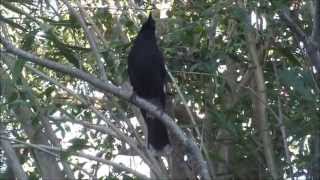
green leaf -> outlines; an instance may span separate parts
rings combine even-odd
[[[76,138],[72,140],[71,141],[72,144],[68,149],[72,151],[76,151],[84,149],[84,148],[88,146],[86,146],[87,140],[83,139],[80,139]]]
[[[32,119],[32,125],[35,127],[40,124],[41,119],[40,121],[41,116],[40,118],[39,114],[36,115],[32,116],[31,121]]]
[[[52,92],[54,92],[55,88],[54,86],[49,86],[51,87],[46,88],[43,94],[47,96],[48,97],[50,97]]]
[[[80,29],[81,27],[81,26],[78,20],[77,19],[74,15],[70,15],[69,18],[69,23],[68,21],[69,26],[76,29]]]
[[[51,29],[47,31],[47,35],[48,39],[52,41],[57,49],[59,50],[62,55],[66,58],[68,62],[74,65],[75,67],[80,68],[80,64],[79,59],[75,53],[74,54],[73,50],[68,47],[67,46],[67,45],[62,42],[58,38],[54,32],[53,29]]]
[[[273,50],[280,52],[279,53],[288,59],[285,59],[289,62],[288,63],[294,66],[301,66],[301,63],[299,61],[296,57],[296,56],[293,55],[289,48],[285,47],[279,47],[279,46]]]
[[[280,81],[289,87],[292,87],[294,91],[301,95],[301,99],[302,98],[306,100],[312,101],[314,100],[313,96],[310,91],[311,87],[308,86],[305,82],[305,78],[299,77],[297,73],[292,70],[283,70],[279,72],[279,75]]]
[[[279,71],[279,77],[281,81],[285,83],[285,84],[289,86],[294,84],[295,79],[296,75],[293,71],[289,70],[281,70],[283,71]]]
[[[12,103],[18,99],[19,94],[15,91],[13,92],[9,95],[8,102],[8,103]]]
[[[68,157],[72,156],[72,152],[69,148],[68,150],[61,152],[60,157],[62,158],[60,159],[67,160],[68,158]]]
[[[22,83],[21,79],[22,75],[21,73],[23,68],[26,61],[18,60],[17,61],[16,60],[13,68],[13,72],[12,74],[14,79],[17,83],[17,84],[21,85]]]
[[[22,40],[21,44],[22,44],[21,48],[27,51],[33,50],[32,49],[33,45],[35,42],[35,35],[36,35],[38,31],[31,31],[28,33],[26,33]]]
[[[2,21],[8,24],[14,28],[20,29],[21,30],[26,31],[26,29],[24,27],[13,21],[8,18],[6,18],[0,14],[0,21]]]

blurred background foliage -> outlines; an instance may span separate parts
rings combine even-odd
[[[314,180],[320,177],[316,169],[320,167],[320,103],[319,78],[306,53],[305,47],[278,15],[283,8],[288,8],[296,24],[309,36],[312,32],[314,0],[278,1],[199,0],[150,1],[130,0],[113,1],[105,0],[81,1],[81,9],[77,5],[80,1],[69,1],[84,18],[87,25],[96,37],[97,48],[104,60],[103,64],[109,81],[122,87],[128,80],[127,69],[127,56],[133,41],[148,14],[151,10],[157,24],[158,43],[165,56],[166,64],[174,79],[168,78],[168,99],[171,104],[171,114],[185,131],[192,132],[196,142],[208,152],[206,158],[210,165],[211,176],[217,179],[271,179],[275,177],[271,173],[261,131],[267,131],[271,142],[270,147],[279,179],[303,177]],[[61,158],[70,165],[76,179],[86,178],[111,179],[133,179],[136,177],[115,168],[104,171],[106,166],[93,160],[76,158],[74,153],[82,151],[104,159],[112,160],[119,155],[129,155],[130,148],[116,137],[72,121],[80,121],[103,126],[108,124],[88,106],[93,106],[125,135],[129,137],[136,137],[135,132],[142,138],[142,127],[128,125],[136,115],[131,105],[109,94],[100,94],[95,87],[64,74],[30,63],[25,63],[1,49],[0,70],[1,95],[0,114],[2,127],[8,132],[7,137],[18,140],[12,142],[18,157],[30,179],[37,179],[42,177],[39,163],[30,149],[19,145],[19,141],[38,144],[27,131],[31,131],[33,135],[40,131],[46,134],[55,135],[58,143],[67,150]],[[73,68],[78,68],[88,73],[100,76],[97,60],[80,23],[75,16],[71,15],[63,2],[55,0],[41,0],[13,1],[1,0],[0,7],[1,34],[12,41],[19,48]],[[256,72],[257,65],[253,60],[249,36],[253,36],[256,40],[253,46],[256,50],[264,79],[265,91],[261,92],[257,89]],[[7,179],[11,174],[2,151],[1,179]],[[256,109],[259,104],[260,92],[266,96],[265,115],[261,115]],[[264,129],[258,128],[261,123],[259,116],[265,116],[267,123]],[[47,118],[53,134],[47,133],[48,129],[43,127]],[[186,111],[185,106],[189,107],[195,123],[191,122],[190,114]],[[71,89],[73,93],[69,93],[59,86]],[[83,103],[76,96],[83,98],[88,104]],[[28,117],[28,122],[21,116]],[[196,134],[192,129],[199,129]],[[178,86],[181,92],[176,91]]]

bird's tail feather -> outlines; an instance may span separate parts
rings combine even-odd
[[[157,151],[162,151],[166,146],[170,144],[167,129],[163,122],[156,118],[152,115],[143,110],[141,110],[141,112],[147,125],[147,142],[149,147],[150,145]]]

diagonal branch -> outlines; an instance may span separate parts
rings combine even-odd
[[[149,178],[137,171],[133,169],[127,167],[121,164],[108,160],[97,157],[83,153],[84,152],[73,152],[72,151],[71,156],[77,156],[85,158],[91,160],[103,163],[114,167],[122,170],[129,173],[133,174],[142,179],[149,179]],[[61,158],[59,154],[57,153],[61,153],[70,152],[66,149],[63,149],[58,147],[50,146],[39,144],[34,144],[25,142],[15,139],[11,139],[7,137],[0,135],[0,139],[6,141],[13,141],[38,150],[43,151],[54,157]]]
[[[291,30],[298,41],[302,41],[306,50],[308,56],[311,61],[313,66],[315,66],[316,69],[318,74],[320,73],[320,60],[319,35],[320,31],[319,24],[320,20],[319,19],[320,15],[319,14],[320,10],[319,9],[320,4],[319,6],[320,1],[318,0],[314,2],[317,3],[315,8],[313,29],[312,36],[311,38],[306,35],[303,30],[294,21],[290,16],[289,14],[289,10],[287,9],[283,9],[279,14],[280,17],[283,21],[290,29]]]
[[[11,144],[8,140],[2,139],[0,139],[0,141],[1,149],[4,150],[5,154],[5,155],[7,158],[9,163],[9,167],[11,168],[14,173],[14,177],[17,179],[26,180],[28,179],[26,173],[24,172],[20,162]],[[0,128],[0,132],[1,134],[5,134],[5,131],[4,126],[3,128],[1,124]]]
[[[106,119],[104,115],[100,112],[93,106],[84,98],[80,96],[72,90],[65,87],[61,84],[55,80],[49,77],[43,73],[37,70],[31,66],[27,64],[26,63],[26,68],[30,70],[44,79],[53,84],[64,90],[76,98],[94,112],[99,118],[104,120],[110,127],[110,129],[103,126],[99,127],[97,125],[89,124],[84,121],[79,121],[83,126],[91,128],[116,137],[129,144],[129,145],[136,153],[140,155],[140,156],[150,167],[159,177],[163,177],[164,175],[159,168],[157,164],[157,162],[154,157],[149,155],[149,151],[146,151],[140,150],[139,146],[130,138],[129,137],[124,135],[115,125]],[[76,123],[75,119],[72,123]]]
[[[92,50],[96,58],[97,65],[100,73],[100,77],[103,81],[107,81],[106,69],[105,71],[105,69],[102,61],[103,59],[98,49],[97,42],[95,37],[92,32],[87,25],[87,24],[85,21],[84,17],[83,17],[79,14],[76,11],[67,0],[63,0],[64,3],[67,7],[71,14],[75,16],[78,21],[83,29],[87,37]],[[79,2],[78,5],[79,6],[80,6]]]
[[[98,79],[92,75],[86,73],[78,69],[66,66],[49,60],[50,59],[41,58],[32,54],[15,47],[8,41],[4,37],[0,35],[0,41],[8,51],[20,57],[22,57],[21,60],[29,61],[42,66],[64,73],[76,78],[80,79],[89,83],[98,89],[106,93],[111,93],[118,97],[126,100],[149,112],[153,115],[161,120],[171,131],[175,135],[179,138],[190,154],[197,164],[200,170],[199,172],[202,177],[202,179],[206,180],[210,179],[207,164],[203,158],[201,153],[199,149],[194,142],[186,137],[181,129],[175,124],[173,119],[156,106],[149,102],[137,96],[133,96],[132,92],[131,92],[126,89],[117,87],[110,82],[104,82]]]
[[[284,22],[290,29],[294,34],[295,35],[297,40],[300,41],[301,41],[305,44],[307,44],[307,40],[308,38],[306,34],[304,32],[299,26],[299,25],[295,23],[293,19],[291,17],[288,9],[284,9],[280,11],[279,14],[280,17]]]

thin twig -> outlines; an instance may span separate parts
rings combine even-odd
[[[280,131],[282,136],[283,146],[284,147],[286,160],[289,167],[289,171],[291,179],[294,180],[293,171],[292,163],[291,161],[291,157],[289,149],[289,146],[287,140],[286,128],[283,122],[283,111],[282,109],[280,96],[278,94],[278,110],[279,118],[276,118],[278,121]],[[279,88],[280,86],[280,82],[276,66],[274,62],[272,63],[274,71],[274,72],[276,79],[276,81]]]
[[[111,129],[101,126],[91,124],[83,121],[79,121],[73,120],[70,117],[70,121],[81,124],[84,126],[94,129],[119,138],[128,143],[132,149],[136,151],[140,156],[151,168],[151,170],[155,172],[155,174],[161,177],[166,176],[162,172],[159,165],[158,165],[156,160],[153,156],[147,155],[144,151],[140,150],[133,140],[130,138],[126,136],[116,127],[108,120],[106,118],[102,113],[97,110],[94,106],[89,104],[87,100],[80,96],[78,94],[62,85],[62,84],[53,79],[29,65],[26,65],[27,69],[31,70],[34,73],[45,79],[51,83],[56,85],[70,94],[74,97],[76,98],[94,112],[97,116],[105,121],[111,128]]]
[[[92,50],[96,58],[96,60],[98,67],[100,75],[99,77],[104,81],[107,81],[107,76],[106,71],[103,64],[103,58],[101,55],[99,49],[98,51],[97,41],[94,35],[87,25],[87,24],[85,21],[84,17],[77,13],[76,11],[67,0],[62,0],[67,7],[71,14],[75,16],[78,21],[83,29],[87,37]],[[79,7],[82,6],[78,3],[77,3]]]
[[[181,89],[177,83],[177,82],[171,72],[166,65],[165,67],[169,76],[173,83],[173,84],[177,91],[181,99],[183,104],[187,111],[188,115],[189,116],[191,121],[194,126],[195,132],[196,130],[197,137],[201,138],[200,139],[200,151],[204,151],[203,152],[206,158],[207,159],[209,160],[210,158],[209,153],[207,149],[203,143],[203,135],[200,131],[198,127],[196,122],[192,113],[182,92]],[[215,173],[213,167],[210,167],[210,171],[213,176]]]
[[[80,152],[72,152],[71,155],[82,157],[87,159],[95,161],[112,166],[116,168],[120,169],[129,173],[131,173],[142,179],[149,179],[149,178],[139,172],[125,166],[121,164],[116,163],[105,159],[100,158],[90,155]],[[0,138],[3,139],[10,141],[11,141],[22,144],[47,153],[57,158],[61,159],[60,155],[58,154],[61,153],[62,152],[66,152],[70,153],[67,149],[57,148],[58,147],[49,146],[38,144],[34,144],[28,143],[15,139],[13,139],[0,135]],[[58,153],[51,152],[53,151],[60,152]]]
[[[34,63],[69,75],[76,78],[80,79],[89,83],[98,89],[106,93],[111,93],[116,96],[126,100],[149,112],[162,121],[179,139],[182,143],[187,149],[190,155],[194,156],[195,162],[199,167],[200,171],[199,172],[201,177],[205,180],[209,180],[210,178],[206,162],[203,157],[199,149],[195,143],[191,140],[186,137],[181,129],[176,125],[171,117],[156,106],[149,102],[137,96],[134,98],[132,98],[132,92],[121,88],[117,87],[110,82],[105,82],[98,79],[93,76],[78,69],[68,66],[60,64],[45,58],[40,58],[32,54],[20,49],[15,47],[9,42],[0,35],[0,41],[8,51],[20,57],[24,57],[21,60],[33,62]],[[109,123],[113,130],[118,131],[118,129],[111,123]],[[121,132],[119,135],[125,137]],[[134,146],[134,144],[129,144]]]
[[[296,39],[299,41],[302,41],[305,45],[307,42],[307,36],[301,28],[294,22],[290,16],[289,11],[288,9],[284,9],[279,12],[279,14],[280,18],[284,21],[289,28],[293,31],[294,35],[296,35]]]

